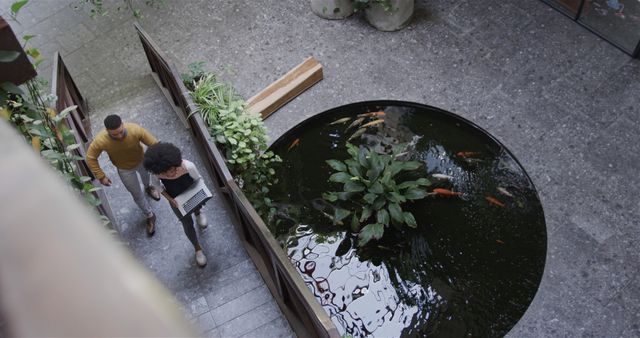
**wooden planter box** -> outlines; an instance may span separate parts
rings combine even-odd
[[[339,333],[324,310],[312,294],[289,260],[287,255],[277,242],[235,181],[228,169],[220,151],[210,138],[208,130],[202,117],[198,114],[194,114],[188,120],[194,141],[198,146],[200,153],[205,159],[208,171],[234,211],[236,218],[234,225],[245,248],[295,332],[301,337],[340,337]]]

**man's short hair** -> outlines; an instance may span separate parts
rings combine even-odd
[[[121,118],[117,115],[113,114],[108,116],[104,119],[104,124],[107,130],[112,130],[116,129],[121,126],[122,122]]]

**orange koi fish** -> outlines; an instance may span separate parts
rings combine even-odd
[[[294,140],[288,148],[288,151],[295,147],[299,145],[300,141],[300,139],[298,138]]]
[[[487,196],[485,197],[489,204],[492,204],[496,206],[502,207],[504,208],[505,206],[506,205],[495,198],[491,196]]]
[[[465,151],[461,151],[457,153],[456,152],[456,156],[463,158],[467,158],[469,157],[476,156],[480,153],[477,152]]]
[[[462,195],[462,192],[456,192],[446,189],[438,188],[436,188],[431,191],[437,195],[448,196],[457,196]]]

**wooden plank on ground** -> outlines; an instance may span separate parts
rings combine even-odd
[[[251,114],[260,115],[264,121],[265,119],[284,105],[319,81],[323,79],[323,71],[322,66],[314,57],[309,57],[300,64],[247,101],[248,105],[248,112]]]

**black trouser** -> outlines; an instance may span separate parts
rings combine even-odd
[[[180,211],[175,208],[174,209],[172,205],[171,208],[174,213],[180,221],[182,223],[183,229],[186,235],[196,249],[199,245],[199,244],[191,212],[183,217],[180,212]],[[196,209],[195,208],[194,213],[200,211],[201,207],[200,207]]]

